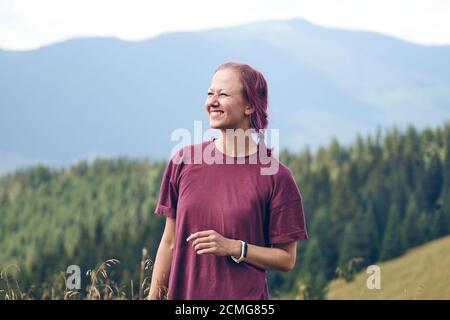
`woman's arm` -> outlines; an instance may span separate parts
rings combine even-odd
[[[243,261],[251,264],[263,269],[272,269],[287,272],[294,268],[296,259],[296,250],[297,242],[293,241],[289,243],[272,245],[272,248],[248,244],[247,256]],[[212,253],[221,256],[233,256],[239,259],[241,252],[241,242],[238,240],[225,238],[214,230],[207,230],[194,233],[188,237],[187,241],[192,241],[192,247],[196,250],[197,254]]]
[[[167,217],[165,227],[155,260],[152,276],[149,294],[148,297],[149,300],[159,300],[163,299],[163,295],[164,291],[168,286],[168,281],[170,273],[171,263],[173,254],[173,250],[175,245],[175,219]]]
[[[288,272],[294,268],[296,260],[296,253],[297,241],[284,244],[275,244],[270,248],[249,244],[247,250],[247,257],[241,262],[246,262],[263,269],[274,269],[285,272]],[[228,239],[235,242],[231,255],[238,259],[241,254],[241,242],[237,240]]]

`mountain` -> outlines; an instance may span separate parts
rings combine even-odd
[[[345,143],[352,142],[356,135],[395,125],[402,127],[412,124],[419,128],[439,124],[450,116],[450,46],[421,46],[376,33],[327,28],[316,25],[302,19],[265,21],[203,31],[166,33],[144,41],[124,41],[113,38],[89,38],[73,39],[29,51],[0,51],[0,137],[0,173],[10,171],[18,167],[39,162],[56,165],[65,165],[86,158],[126,155],[133,157],[167,158],[177,143],[169,139],[176,128],[186,128],[193,135],[195,119],[203,121],[203,132],[208,125],[204,102],[214,69],[223,62],[233,60],[248,63],[263,72],[269,83],[271,128],[280,129],[280,148],[300,149],[307,145],[314,149],[329,142],[331,136],[335,136]]]

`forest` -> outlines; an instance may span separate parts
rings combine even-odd
[[[302,195],[310,239],[298,242],[297,263],[292,272],[269,271],[269,286],[271,297],[291,295],[306,299],[325,299],[328,283],[338,276],[350,282],[356,273],[371,264],[399,257],[409,249],[450,234],[450,123],[446,122],[440,127],[419,130],[410,125],[403,130],[393,127],[382,134],[380,129],[373,135],[357,136],[352,144],[345,146],[333,137],[328,146],[321,147],[313,154],[308,147],[296,152],[282,150],[278,158],[292,170]],[[12,283],[24,293],[16,298],[53,298],[47,291],[58,282],[69,265],[79,265],[83,275],[110,259],[117,259],[121,263],[112,263],[108,281],[116,283],[124,298],[143,298],[142,283],[150,280],[151,267],[162,233],[165,221],[154,213],[165,162],[155,162],[150,159],[133,159],[119,157],[111,159],[96,159],[92,161],[81,161],[69,167],[55,168],[39,165],[15,171],[0,178],[0,272],[0,299],[5,299]],[[88,282],[92,280],[87,274],[82,280],[81,297],[89,295]],[[144,257],[151,266],[143,271]],[[9,284],[5,279],[9,275]]]

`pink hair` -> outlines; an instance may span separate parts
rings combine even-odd
[[[243,87],[242,94],[244,99],[250,106],[254,108],[254,112],[250,116],[250,125],[258,134],[259,142],[264,139],[264,129],[266,129],[268,125],[268,86],[265,77],[257,70],[249,65],[236,62],[227,62],[220,65],[215,71],[216,72],[223,69],[231,69],[237,71],[238,74]]]

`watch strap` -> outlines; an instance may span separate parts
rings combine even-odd
[[[230,257],[237,263],[239,263],[244,260],[247,256],[248,245],[247,244],[245,241],[240,240],[241,242],[241,254],[239,258],[238,259],[233,256]]]

